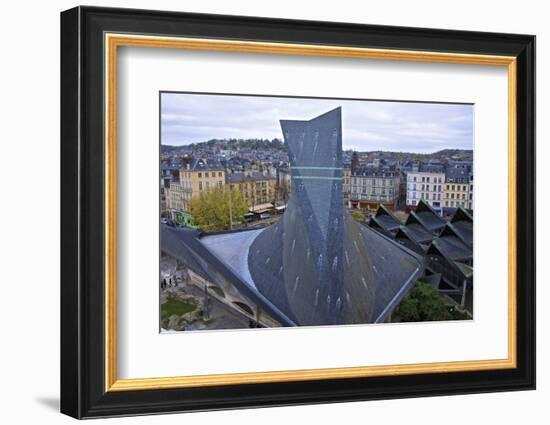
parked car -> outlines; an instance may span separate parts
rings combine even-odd
[[[262,220],[270,218],[270,214],[268,213],[264,213],[260,214],[260,219],[262,219]]]

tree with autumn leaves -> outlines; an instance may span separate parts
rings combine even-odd
[[[193,198],[190,203],[190,211],[192,216],[193,224],[200,229],[204,231],[215,231],[230,230],[235,224],[244,222],[245,215],[248,211],[248,208],[241,193],[237,191],[232,191],[225,188],[217,188],[203,192],[198,196]]]

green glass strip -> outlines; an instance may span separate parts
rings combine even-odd
[[[316,176],[291,176],[292,179],[299,179],[312,180],[316,179],[325,180],[343,180],[343,177],[336,177]]]
[[[295,167],[291,167],[291,169],[300,170],[343,170],[343,167],[329,167],[311,166],[293,166]]]

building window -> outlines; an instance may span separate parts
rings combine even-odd
[[[198,174],[198,178],[201,178],[202,177],[202,173],[200,171]]]
[[[209,173],[207,171],[205,174],[205,178],[208,178],[209,177]]]
[[[202,182],[199,182],[199,191],[202,192],[203,187],[202,186]],[[200,176],[200,173],[199,174]]]

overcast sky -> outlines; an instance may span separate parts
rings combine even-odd
[[[473,105],[341,100],[307,99],[296,98],[163,93],[161,97],[161,144],[180,145],[206,141],[210,139],[237,138],[282,138],[279,119],[308,120],[337,107],[342,106],[343,134],[343,148],[364,151],[378,150],[416,152],[432,152],[447,148],[473,149]]]

